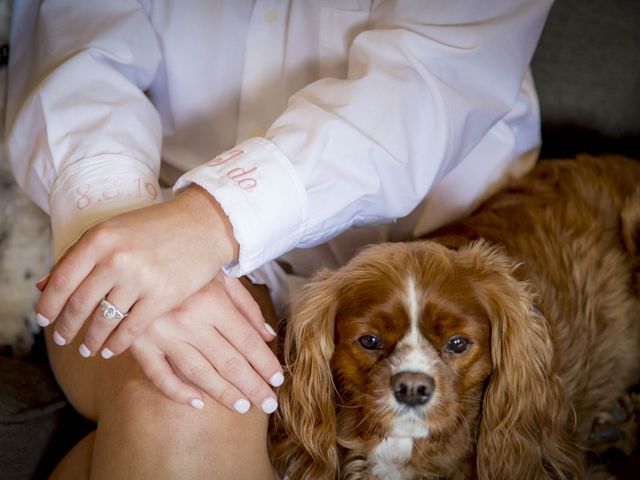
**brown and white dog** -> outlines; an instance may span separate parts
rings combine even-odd
[[[337,272],[322,271],[305,289],[288,320],[284,351],[288,374],[279,392],[280,411],[272,426],[272,456],[277,470],[291,479],[456,479],[477,478],[490,480],[575,479],[591,475],[585,460],[594,421],[624,396],[626,389],[640,379],[640,268],[638,236],[640,225],[640,162],[614,156],[594,158],[583,155],[574,160],[542,161],[530,175],[488,200],[472,217],[436,233],[432,239],[368,247]]]

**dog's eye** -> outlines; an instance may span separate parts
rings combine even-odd
[[[445,346],[445,350],[448,352],[457,354],[462,353],[468,349],[469,345],[469,341],[463,337],[459,336],[454,336],[448,340]]]
[[[373,350],[382,348],[382,341],[377,335],[367,334],[362,336],[358,338],[359,343],[366,349]]]

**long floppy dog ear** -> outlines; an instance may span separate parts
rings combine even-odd
[[[294,303],[287,325],[284,350],[285,366],[285,380],[278,393],[279,407],[275,420],[275,433],[271,452],[276,470],[282,475],[286,472],[291,479],[337,479],[339,462],[336,440],[335,391],[330,366],[330,361],[334,351],[334,324],[338,300],[338,289],[329,271],[322,271],[303,290],[300,297]]]
[[[526,284],[516,280],[513,275],[514,265],[508,258],[495,249],[490,249],[481,243],[470,248],[484,257],[481,263],[489,266],[493,270],[482,284],[485,306],[489,314],[491,326],[491,353],[493,372],[484,395],[481,422],[477,446],[477,468],[479,478],[484,480],[505,479],[568,479],[583,478],[583,468],[577,447],[571,435],[573,420],[571,407],[559,378],[553,371],[553,349],[548,322],[532,303],[533,297]]]

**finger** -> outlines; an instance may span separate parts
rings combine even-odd
[[[268,346],[251,325],[234,309],[222,314],[226,317],[225,321],[214,320],[214,324],[216,328],[233,347],[252,365],[256,372],[271,384],[272,386],[277,387],[283,383],[284,379],[281,366],[277,358]]]
[[[257,406],[267,414],[272,413],[277,407],[277,400],[273,391],[247,360],[244,355],[233,347],[217,330],[204,327],[198,334],[194,343],[195,348],[202,353],[215,368],[220,375],[245,395],[251,403]],[[263,341],[251,327],[247,326],[256,340],[266,346]],[[194,383],[200,387],[205,388],[198,383]]]
[[[267,341],[273,340],[276,336],[276,332],[273,329],[265,320],[258,304],[248,290],[244,287],[239,279],[234,277],[229,277],[224,275],[224,287],[227,294],[231,301],[238,310],[254,327],[263,338]]]
[[[55,323],[53,337],[55,342],[59,345],[64,345],[70,343],[74,338],[84,323],[90,317],[100,300],[111,288],[108,278],[103,270],[96,268],[85,278],[73,293],[69,297],[64,307],[57,317]]]
[[[49,272],[42,277],[38,280],[37,281],[35,285],[41,293],[42,292],[46,286],[48,282],[51,272]]]
[[[164,353],[150,341],[141,337],[131,346],[130,351],[139,364],[144,373],[158,390],[170,399],[180,403],[186,404],[198,409],[202,409],[204,405],[203,397],[200,391],[179,378],[174,371],[165,357]]]
[[[130,309],[127,316],[120,323],[103,344],[101,355],[105,358],[110,358],[123,352],[141,335],[154,320],[162,316],[165,312],[158,308],[158,304],[147,298],[141,298]]]
[[[82,282],[92,271],[95,265],[95,257],[85,249],[73,246],[69,252],[59,260],[43,286],[41,295],[36,306],[38,322],[41,326],[45,326],[55,321],[65,306],[69,298],[78,288]]]
[[[79,349],[81,355],[87,357],[92,355],[99,351],[111,333],[118,328],[124,319],[119,314],[127,315],[137,300],[137,293],[130,289],[126,289],[118,287],[114,287],[108,294],[105,299],[109,303],[103,305],[102,301],[99,303],[92,316],[90,325],[84,335],[83,341]],[[101,352],[102,357],[107,359],[112,357],[114,353],[105,347]],[[110,303],[116,310],[108,308]]]
[[[231,410],[240,413],[246,413],[250,407],[250,403],[239,390],[221,376],[207,359],[193,346],[186,342],[173,342],[171,350],[167,351],[167,354],[173,364],[182,374],[189,381],[203,390],[210,396]]]

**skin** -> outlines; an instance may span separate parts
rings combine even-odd
[[[74,348],[74,361],[81,362],[79,350],[91,357],[117,357],[127,350],[153,384],[171,399],[200,408],[208,396],[235,411],[245,410],[247,400],[270,414],[277,404],[269,384],[276,386],[281,382],[282,369],[277,359],[265,343],[274,338],[253,298],[240,283],[221,274],[221,267],[238,259],[239,251],[229,220],[213,197],[198,186],[192,186],[170,201],[118,215],[89,229],[62,257],[51,272],[36,308],[39,315],[49,322],[47,329],[54,340],[50,350]],[[97,306],[104,297],[129,315],[119,322],[106,320]]]
[[[51,329],[45,331],[52,367],[58,381],[72,405],[83,415],[96,422],[97,428],[77,444],[65,457],[51,475],[52,479],[86,478],[97,479],[125,479],[142,478],[165,479],[185,478],[194,479],[219,479],[240,478],[264,480],[274,477],[267,453],[267,415],[255,407],[243,415],[234,412],[204,392],[203,397],[205,408],[198,410],[169,399],[149,381],[133,354],[145,342],[161,344],[162,332],[172,333],[180,323],[188,320],[196,327],[210,323],[210,310],[199,316],[196,309],[188,312],[181,308],[154,321],[154,332],[145,332],[135,341],[129,350],[108,361],[96,356],[80,361],[75,348],[61,348],[53,343]],[[268,292],[255,286],[248,286],[269,322],[275,320],[269,305]],[[213,299],[204,293],[195,301],[206,304]],[[88,327],[88,322],[71,346],[77,347],[82,334]]]

